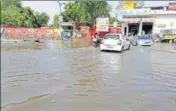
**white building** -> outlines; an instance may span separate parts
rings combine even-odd
[[[154,33],[159,33],[164,29],[176,29],[176,11],[165,11],[163,12],[158,12],[157,14],[153,14],[154,21],[153,32]]]
[[[142,34],[142,31],[144,31],[146,35],[147,34],[151,32],[155,33],[159,33],[164,29],[176,29],[176,10],[174,11],[170,10],[169,11],[167,6],[163,6],[159,7],[147,7],[136,9],[125,10],[122,12],[123,16],[122,25],[122,33],[126,35],[133,34],[133,35]]]

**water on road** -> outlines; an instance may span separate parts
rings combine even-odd
[[[3,44],[1,54],[1,109],[4,111],[176,111],[176,53],[166,52],[168,51],[162,51],[162,48],[157,44],[151,47],[132,47],[130,51],[126,51],[122,54],[114,52],[100,52],[98,48],[91,47],[91,42],[86,42],[81,39],[80,40],[64,41],[56,41],[58,42],[49,41],[46,43],[35,44],[37,43],[27,43],[19,45],[11,45]],[[155,47],[160,47],[161,50],[155,50]]]

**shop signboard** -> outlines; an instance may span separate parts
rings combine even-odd
[[[142,9],[131,9],[123,10],[122,12],[123,16],[146,16],[151,14],[151,12],[150,8],[144,8]]]
[[[176,30],[176,27],[173,26],[175,26],[175,22],[170,22],[169,27],[170,29],[175,28]]]
[[[109,28],[109,18],[97,18],[96,21],[96,31],[100,31],[107,32]]]
[[[135,4],[135,1],[131,0],[132,1],[123,1],[122,8],[125,9],[133,9]]]
[[[156,24],[155,26],[159,28],[166,28],[166,24]]]
[[[171,2],[173,3],[169,3],[168,8],[168,10],[172,10],[176,11],[176,2]]]

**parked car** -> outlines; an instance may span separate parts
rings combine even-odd
[[[121,34],[111,33],[113,34],[106,34],[103,38],[100,45],[100,50],[102,51],[104,50],[117,51],[123,52],[125,50],[129,50],[130,48],[130,41],[127,40],[126,37]]]
[[[140,36],[136,36],[138,37],[133,40],[135,41],[133,41],[135,45],[149,46],[153,45],[153,41],[152,38],[151,38],[147,35],[142,35]]]

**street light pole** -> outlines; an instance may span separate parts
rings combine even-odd
[[[124,26],[122,22],[123,16],[122,11],[123,13],[122,2],[123,1],[119,1],[116,8],[117,19],[119,22],[120,27],[121,25],[121,31],[123,35],[124,33]]]
[[[62,5],[58,0],[57,2],[59,6],[60,11],[59,18],[59,35],[62,40],[62,35],[61,32],[62,34],[61,29],[61,15],[60,14],[62,13],[61,6]]]

